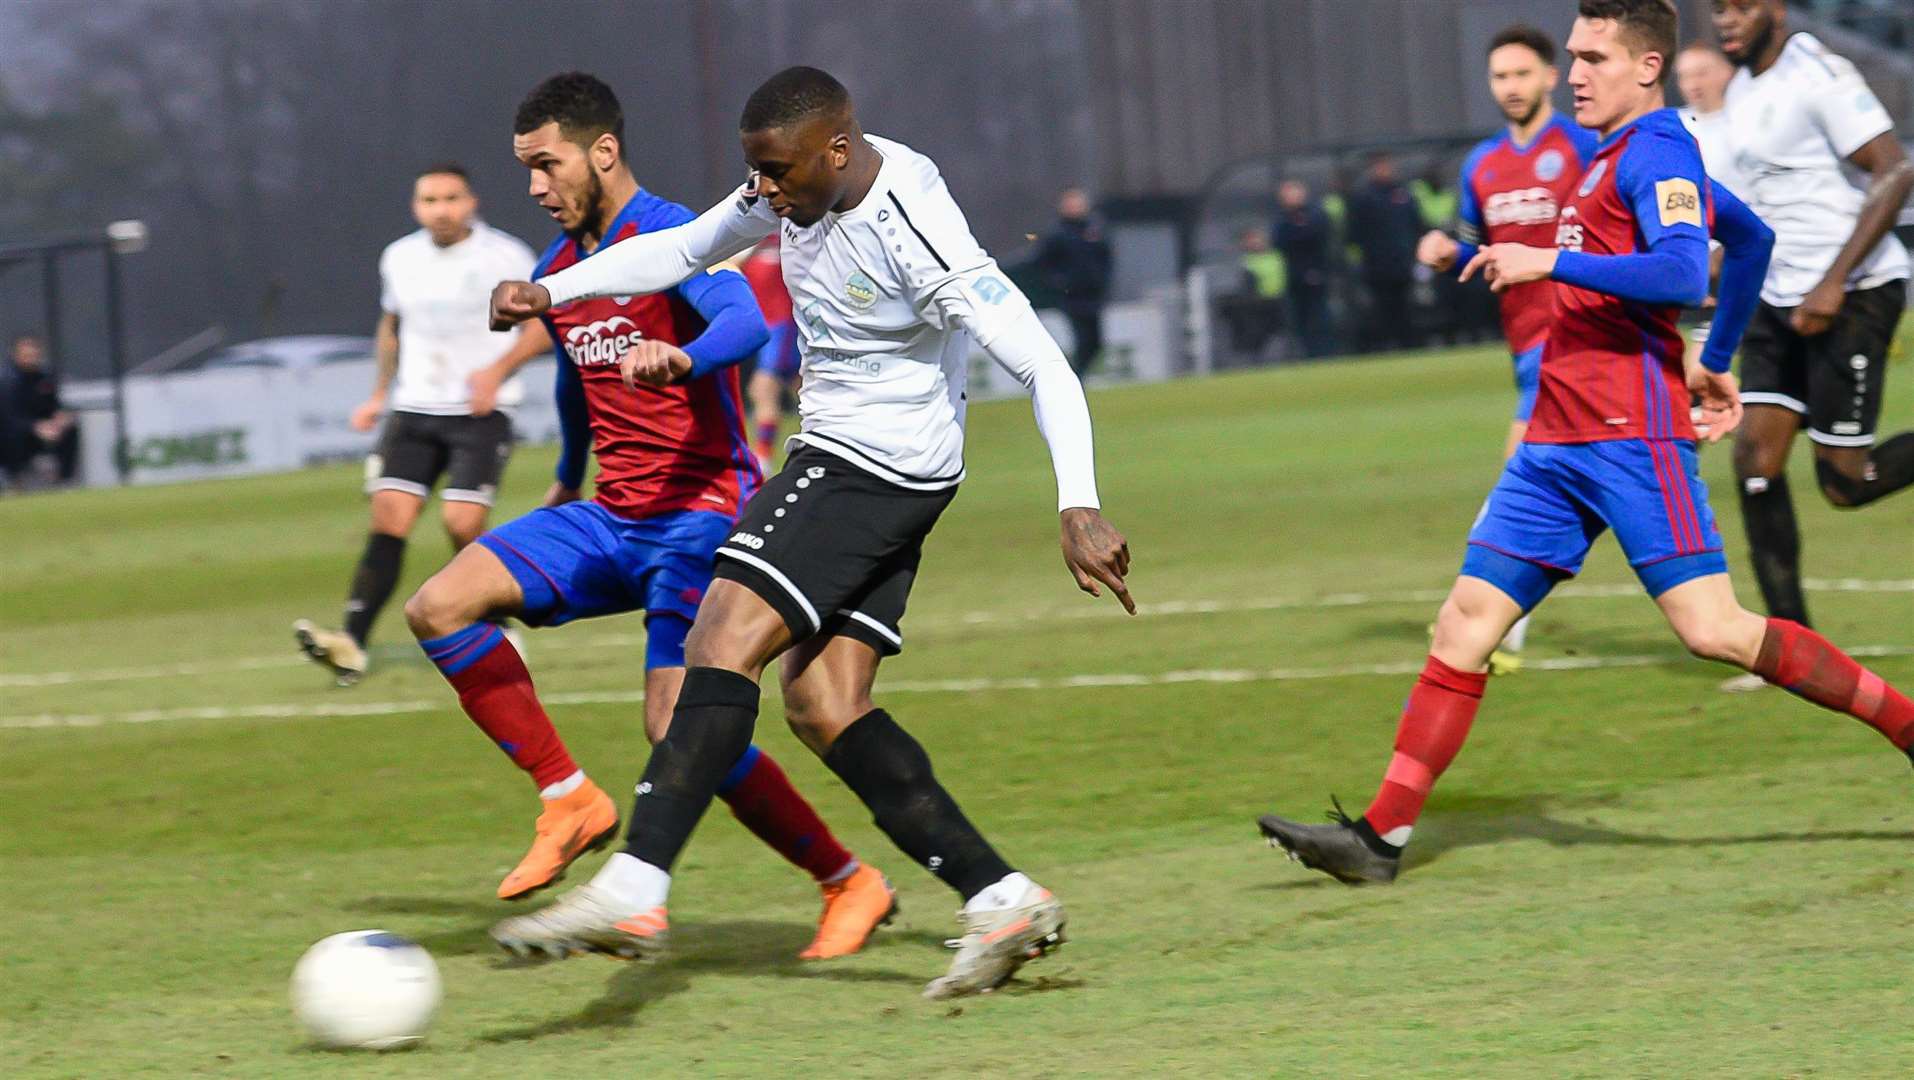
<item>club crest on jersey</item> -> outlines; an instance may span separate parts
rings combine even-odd
[[[1539,181],[1551,182],[1560,177],[1564,169],[1565,159],[1559,150],[1551,148],[1539,155],[1534,166],[1534,174]]]
[[[1699,227],[1703,226],[1701,207],[1697,186],[1692,179],[1681,177],[1658,181],[1655,188],[1660,223],[1664,228],[1682,223]]]
[[[1591,195],[1605,174],[1608,162],[1606,158],[1597,162],[1584,179],[1582,184],[1578,190],[1578,197],[1587,197]]]
[[[844,284],[845,297],[851,306],[859,310],[869,310],[877,301],[877,286],[863,271],[853,271]]]

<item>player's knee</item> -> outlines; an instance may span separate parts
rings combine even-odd
[[[423,584],[406,602],[403,610],[405,618],[415,637],[420,640],[427,640],[453,633],[476,621],[466,609],[467,605],[455,590],[442,585],[436,577]]]
[[[1704,660],[1734,662],[1739,659],[1741,650],[1738,642],[1727,624],[1720,620],[1697,620],[1675,625],[1678,638],[1691,655]]]
[[[1782,472],[1783,464],[1774,453],[1757,438],[1738,436],[1733,444],[1732,461],[1735,474],[1739,479],[1761,478],[1772,479]]]
[[[1860,507],[1869,501],[1871,484],[1865,478],[1853,476],[1838,465],[1825,459],[1817,458],[1815,466],[1819,487],[1828,503],[1838,509],[1851,509]]]

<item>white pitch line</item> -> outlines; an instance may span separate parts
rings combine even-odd
[[[1328,666],[1313,668],[1237,669],[1200,669],[1155,673],[1106,673],[1047,678],[904,680],[880,683],[880,693],[959,693],[1143,687],[1199,683],[1223,684],[1304,681],[1358,677],[1407,677],[1422,670],[1422,662]],[[239,707],[199,707],[106,714],[48,714],[0,717],[0,730],[77,728],[203,720],[290,719],[396,715],[450,710],[450,700],[414,700],[341,704],[282,703]],[[1616,668],[1683,665],[1695,662],[1683,655],[1670,653],[1595,657],[1566,657],[1529,660],[1524,668],[1531,671],[1578,671]],[[548,694],[542,699],[551,706],[634,704],[643,702],[642,690]],[[1863,645],[1847,650],[1855,657],[1914,656],[1914,645]]]
[[[1328,609],[1412,603],[1431,604],[1444,600],[1447,590],[1404,590],[1389,592],[1343,592],[1316,596],[1207,600],[1177,600],[1138,604],[1138,616],[1170,616]],[[156,678],[180,677],[297,666],[310,662],[289,652],[285,654],[162,665],[60,672],[0,673],[0,688],[57,686]],[[1112,604],[1020,612],[973,611],[943,618],[929,617],[912,620],[912,627],[919,630],[942,630],[1006,624],[1029,624],[1086,619],[1117,619],[1118,611]],[[1914,592],[1914,579],[1844,579],[1804,579],[1803,586],[1807,591],[1887,594]],[[1638,597],[1642,591],[1634,584],[1570,584],[1554,589],[1550,598],[1589,599]],[[563,642],[568,650],[633,647],[646,643],[644,634],[605,633]]]

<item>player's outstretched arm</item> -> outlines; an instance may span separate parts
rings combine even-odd
[[[1063,558],[1081,590],[1100,597],[1099,585],[1108,587],[1130,615],[1137,610],[1126,585],[1130,556],[1125,537],[1101,515],[1095,476],[1093,434],[1087,402],[1080,382],[1062,352],[1022,295],[997,275],[986,271],[972,279],[955,277],[934,291],[931,302],[944,318],[965,328],[995,361],[1031,392],[1037,425],[1049,448],[1057,481]]]
[[[544,503],[549,506],[576,500],[584,482],[587,461],[591,444],[588,409],[581,376],[571,360],[562,354],[557,359],[554,395],[560,430],[560,453],[555,471],[555,481]]]
[[[1721,265],[1716,310],[1707,344],[1700,359],[1702,366],[1714,372],[1728,372],[1734,354],[1757,305],[1775,241],[1774,231],[1726,188],[1710,180],[1710,190],[1715,208],[1713,237],[1721,243]]]
[[[1791,315],[1791,322],[1798,333],[1810,336],[1827,331],[1845,301],[1848,279],[1894,226],[1914,187],[1914,167],[1891,127],[1849,154],[1847,160],[1869,177],[1866,195],[1852,232],[1824,276]]]

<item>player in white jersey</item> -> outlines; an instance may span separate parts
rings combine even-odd
[[[776,74],[750,96],[739,127],[752,181],[690,224],[635,237],[538,283],[506,282],[494,292],[494,317],[512,323],[584,297],[657,292],[777,233],[802,341],[801,426],[784,469],[753,498],[719,555],[717,573],[687,641],[688,668],[668,735],[656,745],[639,786],[627,845],[590,882],[541,912],[499,923],[492,936],[513,952],[642,954],[661,947],[670,868],[728,766],[751,741],[764,669],[778,657],[787,719],[800,738],[869,806],[879,827],[905,852],[963,895],[963,937],[949,973],[926,987],[927,997],[989,991],[1063,938],[1062,904],[996,854],[936,779],[923,748],[869,698],[880,659],[902,648],[901,619],[926,537],[964,478],[965,361],[973,340],[1031,389],[1058,483],[1064,557],[1081,588],[1097,596],[1101,582],[1134,612],[1124,581],[1130,559],[1124,539],[1098,512],[1089,412],[1078,379],[1024,298],[977,243],[932,161],[903,145],[862,133],[844,87],[822,70],[799,67]],[[643,343],[626,362],[667,373],[668,356]]]
[[[1809,624],[1800,582],[1799,537],[1784,467],[1794,438],[1805,423],[1813,448],[1819,489],[1834,507],[1862,507],[1914,482],[1914,432],[1877,442],[1876,432],[1890,345],[1905,304],[1908,254],[1890,231],[1914,184],[1914,175],[1890,118],[1855,67],[1807,33],[1788,33],[1784,0],[1714,0],[1714,22],[1725,53],[1739,69],[1728,86],[1726,136],[1733,148],[1736,175],[1726,182],[1778,235],[1762,296],[1740,349],[1744,421],[1736,435],[1734,462],[1754,569],[1770,615]],[[1848,163],[1866,175],[1866,188],[1857,187],[1843,171]]]
[[[376,331],[378,367],[373,394],[351,414],[352,427],[367,432],[389,411],[377,452],[368,459],[366,487],[371,503],[371,530],[350,586],[342,630],[327,629],[301,618],[294,627],[296,641],[309,658],[332,671],[338,686],[353,685],[366,673],[369,631],[399,580],[407,539],[436,483],[444,476],[441,517],[455,550],[481,535],[514,439],[508,409],[522,400],[523,389],[513,373],[552,346],[541,322],[533,322],[515,333],[487,331],[484,318],[491,288],[501,276],[528,275],[537,258],[527,244],[477,219],[478,202],[463,167],[445,162],[425,168],[414,181],[412,211],[421,228],[389,244],[379,262],[382,313]]]

